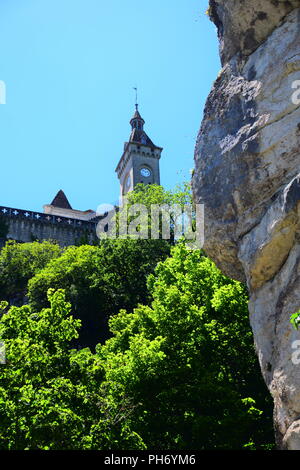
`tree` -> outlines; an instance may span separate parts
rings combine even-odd
[[[122,406],[116,406],[109,398],[102,384],[103,368],[98,357],[87,349],[78,351],[70,349],[70,341],[78,336],[79,320],[75,320],[71,314],[71,305],[65,301],[64,291],[49,290],[48,297],[50,308],[46,308],[39,312],[34,311],[30,306],[12,307],[7,313],[7,305],[3,301],[0,307],[2,314],[0,321],[0,336],[5,343],[7,364],[0,367],[0,450],[13,449],[17,450],[32,449],[56,449],[60,450],[75,449],[112,449],[120,447],[136,449],[144,447],[142,440],[138,435],[129,429],[126,420],[132,409],[129,400],[123,395]]]
[[[71,316],[72,305],[65,299],[73,293],[50,289],[43,308],[36,308],[39,302],[43,302],[36,289],[36,304],[9,308],[5,302],[0,305],[0,339],[5,342],[7,364],[0,367],[0,449],[157,449],[168,450],[264,448],[272,442],[271,400],[261,377],[248,321],[246,288],[241,284],[227,278],[200,251],[188,249],[183,242],[172,248],[171,258],[162,257],[154,273],[148,277],[147,303],[136,305],[140,287],[135,291],[134,280],[138,283],[136,266],[143,247],[149,263],[153,260],[154,245],[145,245],[151,241],[108,240],[98,247],[85,246],[71,247],[59,258],[51,260],[34,278],[42,296],[48,283],[52,284],[64,282],[77,288],[84,308],[84,291],[100,292],[105,302],[134,303],[135,307],[131,313],[123,310],[109,318],[112,338],[97,346],[95,355],[88,349],[70,349],[72,342],[78,340],[81,321]],[[147,271],[149,266],[138,265]],[[85,319],[78,309],[78,315]]]
[[[124,204],[112,219],[116,225],[116,230],[119,235],[123,233],[121,220],[125,226],[126,232],[131,229],[130,237],[153,238],[152,230],[156,224],[154,220],[158,219],[157,230],[159,239],[166,238],[163,235],[162,221],[167,217],[165,228],[168,237],[168,241],[173,245],[177,235],[176,228],[182,228],[182,213],[188,207],[190,211],[190,217],[185,216],[185,224],[190,218],[189,225],[194,227],[195,209],[192,198],[190,183],[185,183],[181,186],[178,185],[174,190],[166,190],[161,186],[154,184],[149,185],[137,184],[134,191],[128,193],[124,199]],[[131,230],[132,222],[134,222],[135,232]],[[114,232],[114,224],[110,224]],[[162,215],[162,209],[165,215]],[[157,214],[154,213],[156,208]]]
[[[153,298],[151,306],[138,306],[131,314],[124,311],[110,318],[110,328],[114,335],[103,347],[98,346],[97,351],[106,372],[106,382],[117,403],[123,394],[131,396],[136,407],[131,418],[131,429],[141,436],[148,449],[236,449],[246,447],[261,448],[273,441],[272,431],[271,400],[262,378],[253,345],[253,340],[248,321],[247,292],[243,285],[224,276],[209,259],[203,256],[200,251],[190,251],[181,243],[172,249],[172,256],[158,265],[155,275],[149,277],[148,286]]]
[[[26,293],[27,280],[30,305],[9,308],[4,302],[0,306],[0,337],[5,343],[8,363],[0,367],[0,449],[156,449],[169,450],[267,448],[273,442],[271,400],[261,376],[248,319],[246,287],[239,282],[226,278],[200,250],[190,250],[184,242],[177,242],[174,247],[166,240],[149,240],[107,239],[94,246],[85,245],[67,248],[61,252],[61,248],[39,244],[7,244],[0,256],[0,283],[6,296],[15,292]],[[183,203],[190,200],[190,191],[173,193],[153,184],[135,190],[128,196],[130,204],[141,203],[145,205]],[[94,345],[100,341],[95,354],[88,349],[70,349],[75,346]]]
[[[51,259],[59,257],[62,251],[58,244],[47,241],[28,243],[18,243],[14,241],[8,241],[0,252],[0,300],[7,300],[13,303],[23,303],[26,292],[28,280],[44,267]]]
[[[146,282],[147,276],[153,272],[156,264],[164,259],[169,255],[170,247],[165,241],[153,240],[103,240],[99,246],[92,246],[68,247],[59,258],[51,260],[44,269],[39,272],[28,282],[28,294],[30,302],[35,310],[39,310],[47,305],[47,289],[52,288],[65,290],[67,298],[71,303],[75,316],[83,321],[77,345],[94,347],[99,341],[104,342],[109,335],[108,324],[108,317],[123,308],[132,309],[139,303],[149,304],[151,298],[147,290]]]
[[[146,205],[148,208],[153,204],[166,204],[170,205],[175,204],[189,204],[193,203],[190,183],[186,182],[181,185],[177,185],[173,190],[167,190],[162,186],[155,184],[148,185],[142,184],[136,184],[134,191],[129,192],[126,196],[127,196],[128,204],[138,204],[138,203]]]

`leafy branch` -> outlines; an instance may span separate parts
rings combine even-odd
[[[300,309],[299,311],[291,315],[290,319],[290,323],[293,325],[294,329],[298,330],[300,325]]]

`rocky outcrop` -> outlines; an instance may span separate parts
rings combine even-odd
[[[237,53],[243,56],[248,56],[253,52],[268,38],[275,28],[283,21],[287,14],[299,6],[299,0],[291,0],[287,1],[283,0],[210,0],[209,14],[211,18],[215,23],[218,29],[218,34],[220,42],[220,55],[223,64],[227,62]]]
[[[279,448],[300,449],[300,366],[293,361],[295,341],[300,339],[300,332],[293,330],[289,320],[291,314],[300,309],[300,91],[300,0],[281,1],[276,0],[211,0],[209,12],[218,29],[223,67],[208,98],[195,150],[195,170],[193,178],[193,189],[196,202],[205,203],[205,251],[228,276],[247,282],[250,292],[249,308],[251,325],[263,375],[274,398],[274,420],[277,440]]]

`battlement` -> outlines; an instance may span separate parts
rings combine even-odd
[[[100,217],[95,217],[91,220],[87,221],[71,218],[38,212],[7,207],[0,206],[0,215],[7,218],[9,228],[7,238],[22,242],[30,242],[34,240],[56,240],[62,246],[74,245],[82,236],[86,236],[90,244],[97,239],[96,231],[96,227]]]

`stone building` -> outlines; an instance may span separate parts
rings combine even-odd
[[[82,241],[93,244],[97,239],[96,229],[98,222],[108,214],[98,214],[91,209],[84,211],[76,210],[72,208],[64,192],[60,190],[51,203],[43,206],[44,212],[36,212],[8,207],[0,206],[0,213],[8,227],[7,238],[22,242],[30,242],[36,240],[55,240],[62,246],[74,245]],[[159,162],[163,148],[155,146],[144,130],[145,123],[138,110],[138,104],[130,122],[131,130],[129,141],[124,143],[124,151],[116,169],[121,189],[121,199],[127,192],[132,191],[138,183],[149,184],[153,183],[160,184]]]
[[[138,110],[138,106],[136,103],[136,111],[130,122],[132,130],[130,135],[129,142],[125,142],[124,147],[124,151],[115,170],[118,176],[120,183],[120,192],[121,200],[126,193],[133,190],[137,183],[150,184],[160,184],[159,161],[161,157],[162,148],[155,145],[148,136],[144,130],[145,121],[141,116]]]
[[[0,213],[4,216],[3,220],[8,224],[8,230],[7,239],[12,239],[21,242],[31,242],[35,240],[55,240],[62,246],[74,245],[84,240],[88,243],[93,243],[96,239],[96,226],[99,219],[94,211],[77,211],[72,209],[64,193],[60,190],[50,205],[45,205],[43,213],[0,206]]]

